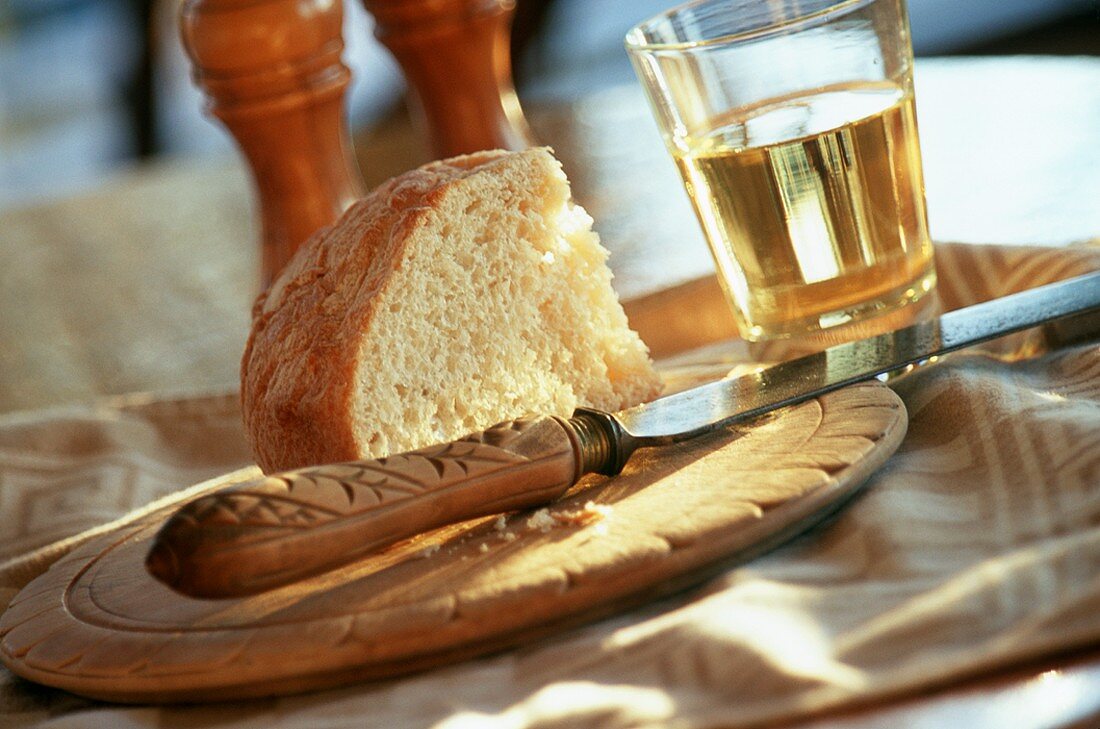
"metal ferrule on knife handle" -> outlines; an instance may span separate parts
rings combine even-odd
[[[203,496],[179,509],[158,532],[146,563],[151,574],[180,592],[198,597],[223,597],[252,594],[324,572],[399,541],[448,524],[482,516],[542,505],[560,496],[583,475],[591,472],[618,473],[633,449],[611,416],[596,410],[582,410],[569,420],[549,416],[525,418],[502,423],[460,440],[374,460],[319,466],[273,475]]]
[[[621,472],[627,460],[641,443],[625,431],[617,420],[610,414],[599,410],[587,408],[578,408],[568,422],[577,436],[581,467],[580,474],[597,473],[608,475],[615,475]]]

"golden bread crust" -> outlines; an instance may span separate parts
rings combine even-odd
[[[381,294],[407,245],[409,232],[417,226],[443,189],[508,153],[489,151],[438,162],[409,171],[381,185],[346,211],[335,224],[314,234],[254,305],[252,330],[241,360],[241,393],[244,422],[257,463],[267,472],[314,464],[353,460],[359,456],[349,411],[353,399],[361,333],[367,332]]]

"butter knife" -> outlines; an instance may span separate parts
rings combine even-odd
[[[581,408],[568,419],[540,415],[506,422],[459,440],[373,460],[318,466],[277,474],[205,495],[185,505],[167,520],[156,536],[145,563],[150,573],[179,592],[202,598],[249,595],[322,573],[405,538],[471,518],[539,506],[558,498],[585,473],[618,474],[635,449],[682,441],[946,353],[1032,327],[1074,316],[1080,334],[1100,334],[1100,317],[1084,315],[1100,311],[1100,273],[1094,273],[961,309],[896,331],[835,346],[740,377],[709,383],[613,414]]]

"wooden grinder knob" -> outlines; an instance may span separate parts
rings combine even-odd
[[[376,36],[396,57],[410,86],[414,109],[422,113],[435,157],[444,157],[493,148],[517,150],[532,146],[532,138],[514,90],[510,51],[511,24],[514,13],[514,0],[362,0],[376,21]]]
[[[351,151],[342,101],[351,74],[342,61],[342,3],[336,0],[184,0],[180,9],[180,27],[185,48],[192,61],[195,81],[208,96],[208,111],[222,121],[231,132],[250,166],[259,199],[262,243],[262,285],[266,287],[302,242],[320,227],[330,224],[363,193],[363,185]]]

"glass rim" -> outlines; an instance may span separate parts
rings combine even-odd
[[[691,9],[716,2],[716,0],[692,0],[656,14],[632,26],[625,35],[624,44],[628,51],[656,51],[689,50],[767,37],[819,26],[876,1],[872,0],[839,0],[824,8],[742,31],[724,34],[711,39],[670,42],[633,41],[632,37],[642,35],[643,29]]]

